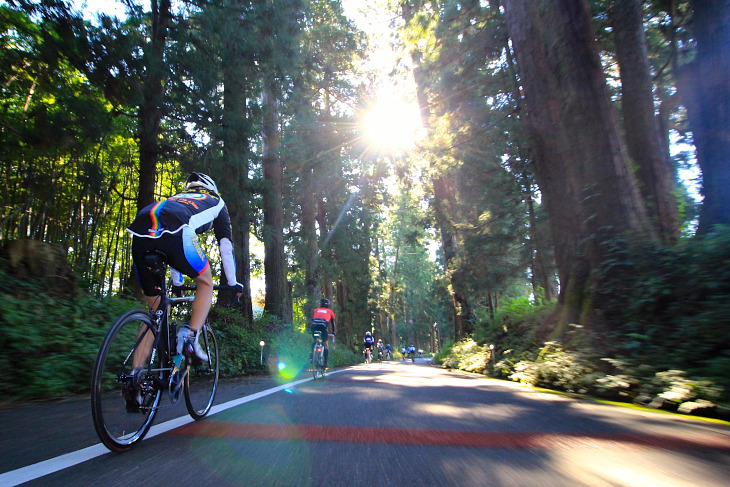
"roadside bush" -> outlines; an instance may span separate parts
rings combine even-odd
[[[351,365],[360,362],[361,356],[357,354],[343,344],[337,343],[334,347],[330,346],[329,363],[330,367],[335,367]]]
[[[259,344],[261,340],[267,341],[265,322],[255,321],[253,326],[248,325],[239,311],[235,309],[220,307],[213,307],[209,314],[209,318],[213,325],[218,339],[220,371],[221,377],[233,377],[245,374],[260,374],[266,372],[266,364],[261,363],[261,352]]]
[[[123,313],[138,306],[138,302],[113,297],[100,300],[82,292],[54,295],[49,292],[47,283],[41,281],[14,279],[0,271],[0,279],[3,283],[0,293],[0,359],[5,367],[0,379],[0,393],[3,397],[28,399],[65,396],[89,392],[93,366],[102,340],[114,320]]]
[[[538,305],[533,305],[526,297],[502,301],[493,316],[486,318],[475,326],[474,340],[479,344],[488,345],[492,344],[495,348],[495,359],[499,362],[495,370],[506,378],[511,371],[512,364],[529,357],[530,353],[534,354],[542,346],[549,332],[546,325],[555,309],[555,302]]]
[[[453,344],[448,349],[448,355],[445,355],[441,363],[448,368],[458,369],[481,374],[485,373],[489,362],[490,354],[489,348],[485,346],[479,346],[472,338],[467,340]]]
[[[713,382],[725,391],[725,401],[730,402],[730,376],[727,372],[730,361],[730,304],[730,229],[718,226],[712,234],[683,240],[673,248],[647,244],[637,248],[618,250],[613,261],[623,261],[628,271],[606,289],[613,301],[622,304],[613,316],[610,337],[602,337],[610,347],[610,356],[631,363],[650,364],[655,372],[665,370],[684,370],[691,376],[712,378]]]
[[[557,342],[547,342],[534,361],[525,360],[518,362],[514,365],[514,372],[510,375],[510,379],[530,385],[572,392],[584,393],[589,389],[594,378],[594,368],[577,352],[566,352]]]
[[[722,391],[709,380],[700,380],[687,377],[687,373],[680,370],[668,370],[656,373],[653,380],[646,385],[649,393],[653,393],[666,400],[679,404],[700,399],[712,402],[718,400]]]
[[[0,359],[5,367],[0,379],[0,395],[6,400],[48,399],[89,393],[93,368],[100,345],[113,322],[126,311],[142,307],[138,300],[113,297],[99,299],[79,289],[66,289],[56,294],[42,280],[18,279],[8,275],[0,261]],[[267,373],[270,369],[267,360],[280,347],[299,360],[300,371],[306,366],[312,338],[265,315],[249,326],[237,310],[216,306],[211,309],[209,317],[213,323],[219,345],[221,376],[226,377]],[[330,357],[332,366],[354,363],[354,354],[343,346],[335,348]],[[187,323],[190,317],[180,314],[172,317],[178,324]],[[260,340],[266,341],[262,365]]]
[[[442,347],[441,351],[434,355],[434,359],[433,361],[435,364],[444,365],[449,358],[452,349],[454,345],[454,342],[446,342]],[[398,359],[402,359],[403,357],[402,353],[399,351],[394,352],[394,357]]]

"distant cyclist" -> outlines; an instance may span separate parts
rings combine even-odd
[[[368,331],[365,335],[363,342],[364,348],[366,350],[370,350],[371,356],[375,345],[375,341],[370,331]]]
[[[386,346],[386,359],[389,360],[390,360],[392,353],[391,345],[388,343]]]
[[[378,339],[377,345],[378,355],[378,359],[381,360],[382,360],[384,353],[384,344],[382,340],[383,339]]]
[[[326,370],[328,367],[328,357],[329,353],[328,346],[328,339],[330,324],[331,326],[332,334],[335,335],[335,317],[334,313],[330,308],[331,304],[328,299],[321,299],[320,303],[320,307],[314,310],[312,320],[310,326],[310,332],[313,334],[319,330],[324,346],[324,366]]]

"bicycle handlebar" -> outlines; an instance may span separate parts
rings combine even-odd
[[[197,288],[197,286],[173,286],[174,291],[175,290],[186,291],[195,291]],[[225,285],[214,285],[213,288],[215,290],[235,290],[236,288],[235,286]]]
[[[179,296],[177,297],[170,297],[170,301],[174,304],[177,304],[185,302],[190,302],[195,297],[191,296]],[[196,291],[198,286],[173,286],[171,290],[173,293],[185,291]],[[237,287],[228,285],[214,285],[213,288],[215,290],[230,290],[235,291]],[[236,305],[240,300],[238,295],[236,294],[231,302],[226,307],[232,307]]]

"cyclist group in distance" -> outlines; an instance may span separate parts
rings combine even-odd
[[[409,358],[412,360],[415,360],[416,350],[415,346],[411,345],[408,347],[402,347],[401,349],[402,359],[405,360]],[[419,350],[419,356],[422,357],[422,351]]]
[[[378,360],[390,360],[392,357],[392,348],[390,344],[385,344],[382,339],[378,339],[377,343],[369,330],[363,338],[363,353],[368,354],[369,352],[371,358],[377,355]]]

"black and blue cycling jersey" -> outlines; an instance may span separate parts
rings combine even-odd
[[[232,239],[232,232],[230,218],[224,201],[219,196],[203,192],[188,191],[173,196],[165,200],[156,202],[147,206],[139,211],[133,223],[128,227],[128,231],[137,237],[150,238],[158,238],[165,234],[176,234],[186,227],[192,228],[197,235],[213,229],[217,240],[224,238]]]

